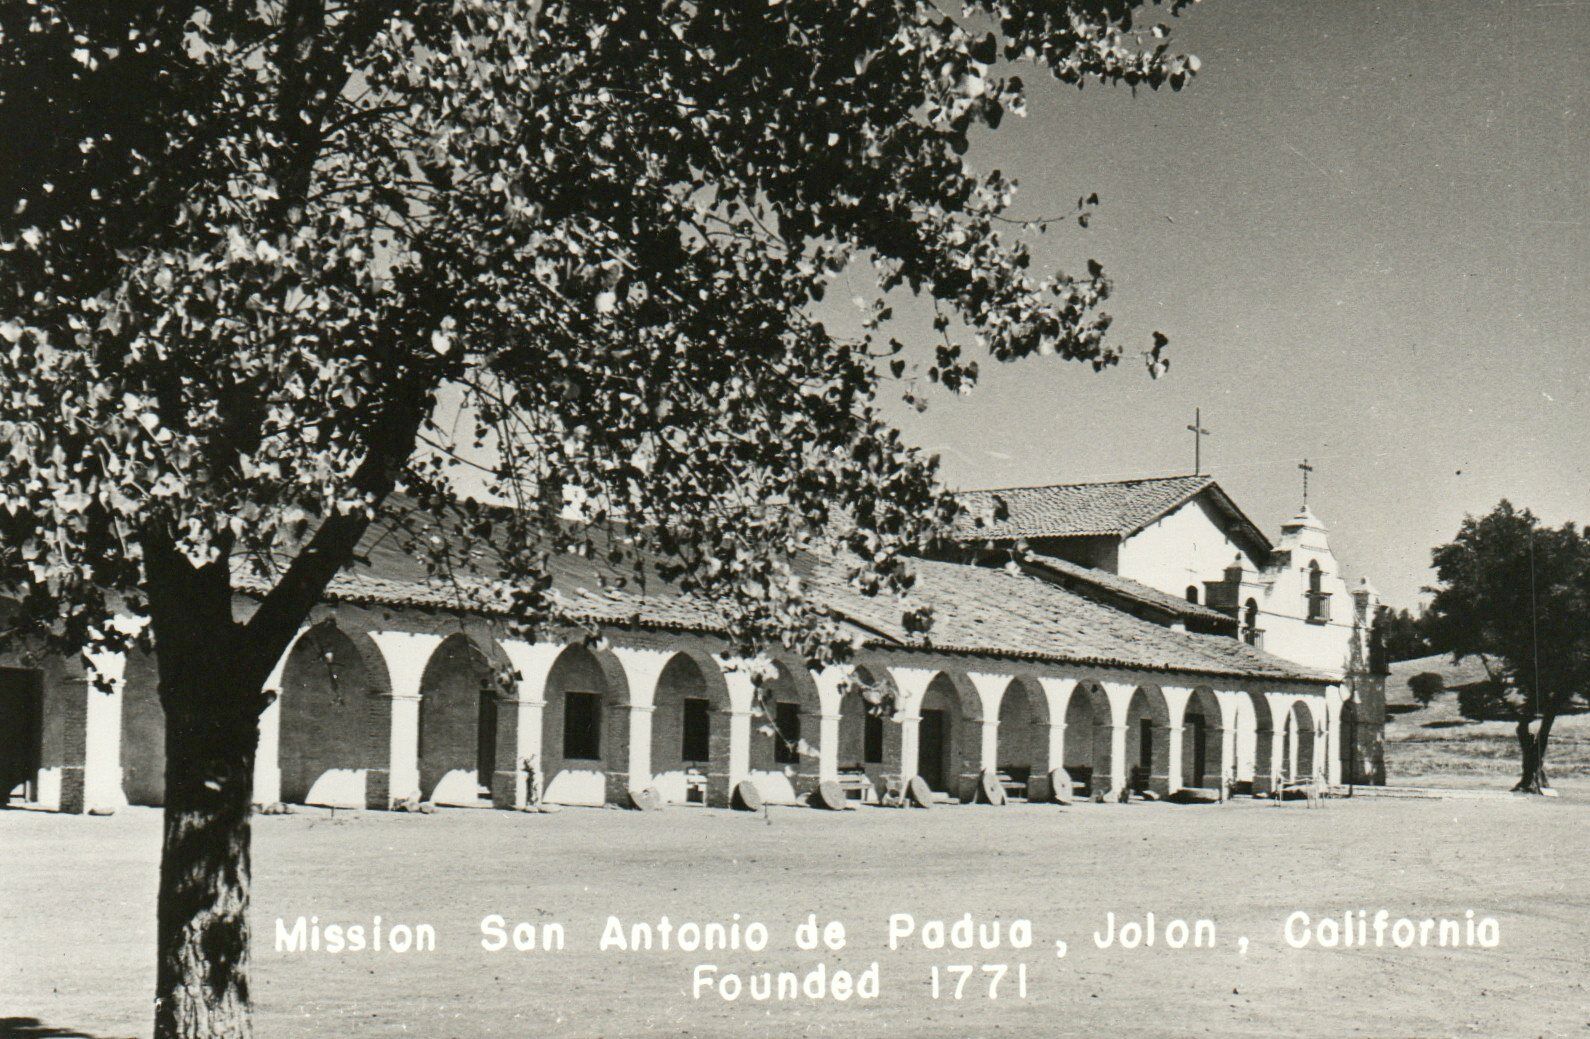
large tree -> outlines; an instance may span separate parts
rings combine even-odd
[[[152,650],[166,719],[166,802],[158,917],[157,1037],[247,1035],[250,783],[264,679],[371,524],[444,507],[458,459],[486,467],[486,491],[516,510],[470,513],[501,554],[501,574],[528,629],[561,621],[546,575],[550,553],[599,550],[621,573],[660,569],[684,591],[714,596],[743,648],[782,642],[817,662],[843,654],[845,645],[800,594],[791,555],[828,544],[853,553],[856,581],[869,590],[909,587],[908,553],[952,514],[930,460],[904,445],[875,409],[881,380],[919,364],[927,378],[959,391],[976,380],[975,353],[1006,361],[1044,352],[1103,366],[1118,359],[1101,306],[1111,289],[1097,263],[1078,274],[1034,271],[1027,226],[1007,216],[1015,184],[965,162],[970,139],[1024,108],[1023,62],[1063,81],[1181,87],[1197,62],[1166,50],[1164,26],[1140,25],[1126,0],[979,1],[948,13],[932,2],[452,0],[210,0],[199,2],[35,0],[0,6],[0,591],[13,601],[8,637],[59,650]],[[842,339],[811,315],[836,273],[871,268],[877,279],[864,334]],[[888,336],[886,295],[911,291],[937,307],[939,340],[920,360]],[[269,589],[243,607],[234,592],[242,579]]]
[[[1529,510],[1518,510],[1505,499],[1483,517],[1466,517],[1454,540],[1433,550],[1432,556],[1439,583],[1423,619],[1433,640],[1452,651],[1455,659],[1479,657],[1492,679],[1478,694],[1491,702],[1466,705],[1466,715],[1514,718],[1521,752],[1521,776],[1514,790],[1538,793],[1550,787],[1545,767],[1550,734],[1557,715],[1577,702],[1590,700],[1590,537],[1570,522],[1559,528],[1545,527]]]

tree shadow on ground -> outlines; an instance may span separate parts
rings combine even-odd
[[[8,1016],[0,1018],[0,1039],[109,1039],[76,1029],[48,1024],[33,1017]]]

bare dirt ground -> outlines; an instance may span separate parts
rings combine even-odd
[[[871,809],[838,816],[807,809],[773,809],[769,817],[687,808],[649,815],[585,809],[540,816],[457,809],[429,816],[313,810],[255,821],[256,1031],[262,1037],[800,1036],[891,1037],[1186,1035],[1532,1036],[1586,1034],[1590,907],[1582,870],[1590,854],[1590,782],[1564,782],[1561,799],[1333,800],[1322,811],[1243,800],[1222,806],[1115,805]],[[147,1035],[159,813],[136,808],[105,819],[0,811],[0,1037]],[[1360,908],[1406,917],[1492,915],[1500,922],[1500,947],[1291,949],[1282,936],[1289,912],[1336,916]],[[882,994],[875,1000],[766,1003],[691,997],[691,968],[706,961],[729,971],[864,967],[878,961]],[[733,913],[766,923],[772,940],[766,952],[598,952],[604,919],[728,921]],[[434,953],[290,954],[274,949],[274,920],[301,915],[332,921],[431,923],[439,937]],[[888,951],[885,926],[891,911],[948,919],[969,911],[981,921],[1031,919],[1036,943],[1029,949]],[[1091,938],[1107,914],[1213,919],[1216,947],[1102,949]],[[563,952],[487,953],[480,948],[480,918],[496,911],[511,920],[561,921],[568,935]],[[932,966],[1026,964],[1026,999],[1007,976],[995,1001],[980,973],[954,1001],[947,971],[939,1000],[931,999]],[[810,912],[845,921],[849,943],[838,954],[796,950],[793,927]]]

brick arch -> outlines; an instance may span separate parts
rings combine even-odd
[[[705,802],[705,783],[709,776],[727,777],[730,757],[731,698],[729,688],[717,663],[705,653],[683,650],[673,653],[658,675],[652,706],[650,760],[650,783],[668,803],[686,803],[698,796]]]
[[[609,650],[575,643],[563,649],[547,673],[539,769],[545,779],[544,800],[556,803],[601,805],[608,799],[608,772],[627,776],[630,689],[622,663]]]
[[[506,659],[497,660],[495,643],[475,639],[467,632],[458,632],[441,641],[429,657],[421,677],[419,688],[418,764],[422,799],[453,804],[475,804],[488,795],[495,771],[513,771],[515,762],[498,762],[498,723],[508,723],[499,710],[499,703],[511,695],[511,687],[504,679],[509,670]]]
[[[1208,685],[1194,688],[1182,707],[1181,717],[1175,722],[1182,729],[1182,762],[1180,786],[1199,788],[1217,788],[1228,775],[1230,765],[1225,759],[1226,742],[1224,716],[1219,698]]]
[[[1247,694],[1247,702],[1252,711],[1253,741],[1253,773],[1252,788],[1255,793],[1272,790],[1281,763],[1274,760],[1274,739],[1276,724],[1269,694],[1250,690]]]
[[[755,685],[750,721],[749,776],[765,799],[775,803],[794,803],[809,795],[819,782],[822,697],[813,677],[804,666],[785,659],[774,659]]]
[[[885,790],[887,776],[899,773],[901,757],[901,726],[895,717],[899,704],[899,690],[887,668],[857,665],[839,700],[838,744],[834,762],[841,773],[865,775],[879,795]],[[868,760],[869,729],[874,749],[876,760]],[[871,701],[864,690],[875,690],[878,700]]]
[[[1063,718],[1066,726],[1063,764],[1074,780],[1086,782],[1091,793],[1109,790],[1113,754],[1111,731],[1113,724],[1113,709],[1108,695],[1097,681],[1086,680],[1075,683],[1066,698]]]
[[[363,633],[348,634],[329,618],[306,631],[295,640],[282,669],[278,698],[280,723],[278,755],[282,801],[364,807],[367,770],[387,768],[390,745],[391,680],[378,649]]]
[[[1170,765],[1170,712],[1168,703],[1160,687],[1152,683],[1143,683],[1134,690],[1127,704],[1125,741],[1128,782],[1136,790],[1149,789],[1161,795],[1169,793]]]
[[[1317,768],[1316,749],[1318,725],[1313,707],[1305,697],[1298,697],[1292,703],[1283,722],[1286,732],[1284,773],[1290,780],[1306,780],[1313,777]]]
[[[87,692],[89,674],[83,656],[51,652],[35,640],[18,638],[8,642],[0,656],[0,807],[5,805],[12,790],[20,786],[21,801],[76,814],[90,807],[82,728],[86,723],[88,697],[101,694]],[[0,627],[9,627],[24,607],[15,599],[4,598],[0,600]],[[163,734],[163,715],[152,687],[149,696]]]
[[[940,669],[929,681],[916,708],[918,731],[918,771],[934,787],[968,802],[974,800],[981,769],[983,707],[976,687],[964,673]],[[940,725],[944,731],[936,746],[934,732]]]
[[[1027,783],[1029,795],[1036,799],[1047,799],[1047,777],[1051,769],[1049,733],[1050,721],[1048,700],[1042,685],[1032,676],[1016,675],[1003,688],[998,696],[997,713],[998,722],[995,767],[1014,780]]]

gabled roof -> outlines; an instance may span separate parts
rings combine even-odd
[[[958,492],[957,497],[969,514],[957,527],[957,535],[968,541],[1094,536],[1129,537],[1206,491],[1211,505],[1228,517],[1263,554],[1269,551],[1272,543],[1210,476],[1169,476],[1133,480],[1033,486]],[[993,520],[996,498],[1003,501],[1008,515],[1004,520]],[[978,516],[984,520],[980,527],[974,522]]]

